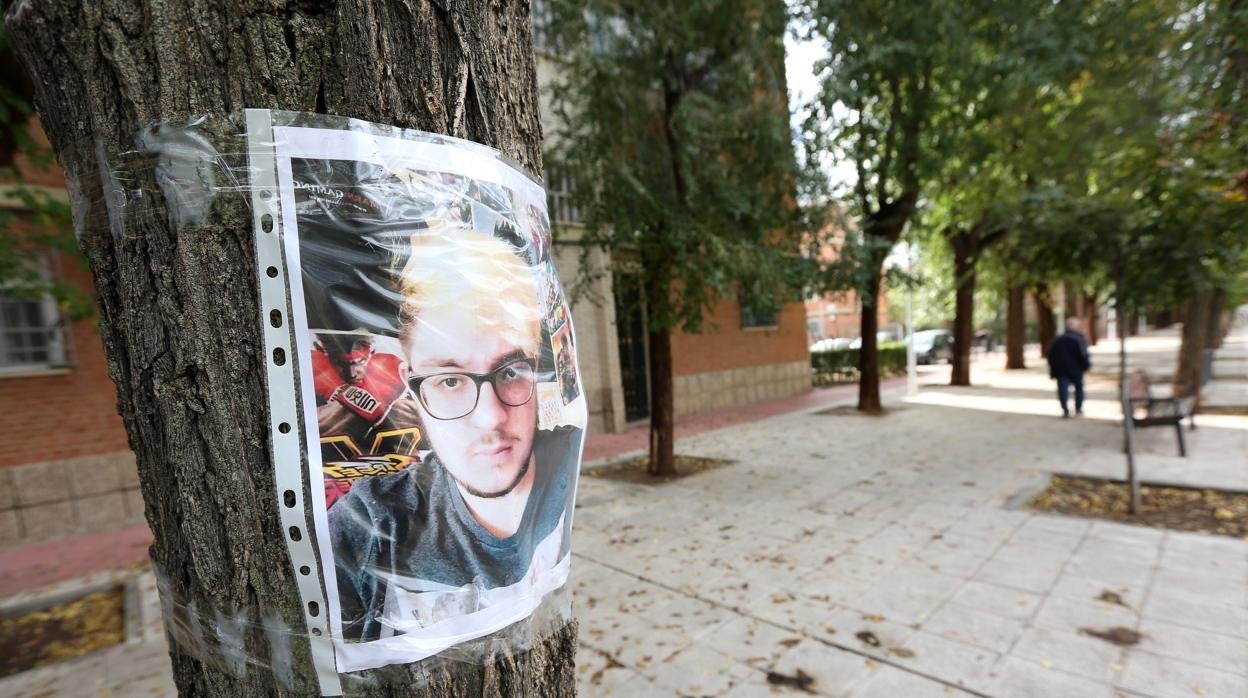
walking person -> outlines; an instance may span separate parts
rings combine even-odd
[[[1058,397],[1063,413],[1063,418],[1069,418],[1068,398],[1070,388],[1073,384],[1075,395],[1075,414],[1081,417],[1084,397],[1083,374],[1090,369],[1087,338],[1082,331],[1082,321],[1078,318],[1069,318],[1066,322],[1066,332],[1054,339],[1048,351],[1048,360],[1050,368],[1050,377],[1058,381]]]

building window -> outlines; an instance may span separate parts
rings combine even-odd
[[[554,226],[583,225],[582,212],[573,199],[573,194],[575,190],[575,178],[568,170],[553,165],[547,169],[547,190],[549,213]]]
[[[743,306],[741,308],[741,325],[743,329],[756,328],[774,328],[778,326],[778,323],[775,311],[755,311]]]
[[[51,295],[43,294],[34,297],[0,288],[0,373],[18,372],[63,367],[67,364],[62,319],[55,300]],[[40,273],[48,274],[46,259],[42,261]]]

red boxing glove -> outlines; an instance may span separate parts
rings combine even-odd
[[[346,382],[324,352],[319,350],[313,350],[311,354],[312,371],[314,379],[314,387],[317,405],[322,405],[330,401],[345,386]]]
[[[406,387],[406,383],[402,377],[398,357],[388,354],[376,354],[369,362],[365,377],[358,382],[346,386],[335,395],[334,399],[371,423],[375,423],[385,415],[392,403],[402,395]]]

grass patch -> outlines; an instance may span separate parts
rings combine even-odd
[[[94,593],[43,609],[31,611],[10,617],[0,617],[0,646],[6,649],[0,653],[0,677],[6,676],[87,654],[123,642],[125,638],[125,591],[119,588]]]
[[[1226,536],[1248,540],[1248,493],[1154,485],[1140,485],[1141,511],[1134,515],[1129,513],[1130,489],[1126,482],[1067,476],[1053,476],[1046,488],[1027,503],[1026,507],[1031,510],[1107,520],[1173,530]]]
[[[614,481],[650,485],[662,484],[700,473],[720,468],[734,463],[736,461],[691,456],[675,455],[676,475],[658,477],[648,473],[648,469],[650,461],[649,456],[643,456],[599,467],[587,469],[583,474],[590,477],[597,477]]]

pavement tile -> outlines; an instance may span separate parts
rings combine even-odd
[[[937,681],[927,679],[912,673],[881,664],[874,672],[874,675],[851,694],[852,698],[897,698],[902,695],[908,698],[946,698],[973,695]]]
[[[948,602],[921,625],[923,630],[1000,653],[1007,652],[1022,633],[1024,626],[1022,621],[954,604]]]
[[[823,618],[816,624],[825,639],[840,645],[853,648],[862,652],[883,657],[892,649],[904,647],[915,631],[912,627],[898,623],[885,617],[849,608],[839,608]]]
[[[1087,532],[1088,538],[1120,543],[1130,547],[1148,548],[1160,546],[1165,538],[1168,531],[1161,529],[1108,521],[1093,521]]]
[[[1071,633],[1078,633],[1080,628],[1087,628],[1101,630],[1117,627],[1135,629],[1138,624],[1138,615],[1134,610],[1120,606],[1089,601],[1081,601],[1052,595],[1044,602],[1031,623],[1031,626]]]
[[[1243,640],[1248,639],[1248,609],[1241,607],[1214,603],[1185,595],[1152,594],[1144,605],[1142,611],[1144,622],[1159,621],[1237,637]]]
[[[907,590],[907,585],[903,583],[897,584],[881,584],[856,601],[847,605],[866,614],[883,616],[891,621],[905,625],[923,624],[944,602],[944,597],[931,595],[916,591]]]
[[[1079,537],[1084,536],[1092,526],[1092,522],[1088,520],[1048,514],[1034,514],[1019,527],[1018,532],[1037,530]]]
[[[1099,682],[1116,680],[1121,672],[1123,650],[1113,645],[1087,636],[1038,628],[1027,628],[1009,653],[1013,656],[1038,663],[1045,667],[1085,677]]]
[[[1109,683],[1098,682],[1063,672],[1053,668],[1047,668],[1037,663],[1007,655],[989,673],[989,679],[982,690],[995,698],[1046,698],[1051,697],[1112,698],[1115,692]]]
[[[1126,607],[1138,612],[1144,602],[1147,586],[1140,584],[1131,586],[1080,576],[1076,574],[1066,573],[1061,576],[1050,592],[1052,596],[1082,602],[1095,603],[1099,605],[1118,605],[1112,602],[1099,600],[1109,592],[1117,595]]]
[[[1127,654],[1124,672],[1116,684],[1117,687],[1143,695],[1158,698],[1241,698],[1248,690],[1248,682],[1243,675],[1225,672],[1137,649],[1132,649]]]
[[[1214,558],[1243,558],[1248,542],[1220,536],[1213,536],[1204,534],[1184,532],[1168,532],[1164,546],[1166,550],[1170,551],[1204,555]],[[1242,460],[1240,466],[1242,468]]]
[[[919,630],[911,634],[901,647],[901,652],[894,650],[885,654],[888,660],[926,675],[957,685],[967,687],[975,685],[1001,657],[998,653],[923,630]]]
[[[1023,620],[1031,617],[1039,607],[1044,597],[1032,593],[975,580],[971,580],[965,583],[951,598],[952,603],[1009,618]]]
[[[1052,587],[1060,572],[1060,568],[1050,565],[1042,565],[1010,561],[992,560],[987,562],[976,572],[975,579],[987,582],[1031,592],[1040,593],[1046,592]]]
[[[878,661],[807,639],[799,643],[781,657],[771,670],[787,676],[796,676],[799,669],[814,679],[811,689],[820,695],[838,698],[847,698],[872,678],[874,670],[879,667]]]
[[[915,555],[913,561],[924,565],[935,572],[955,577],[966,578],[973,576],[986,560],[986,555],[967,551],[929,546]]]
[[[1196,550],[1182,548],[1164,547],[1159,563],[1160,568],[1175,570],[1181,572],[1194,572],[1234,579],[1248,582],[1248,542],[1245,542],[1238,554],[1211,554]]]
[[[1248,580],[1238,580],[1222,576],[1160,568],[1156,575],[1151,593],[1200,599],[1210,602],[1248,608]]]
[[[1059,532],[1024,524],[1015,531],[1008,541],[1009,543],[1019,545],[1037,546],[1068,551],[1072,551],[1082,543],[1085,535]]]
[[[727,658],[723,655],[700,644],[694,644],[660,662],[643,669],[642,673],[650,677],[656,685],[670,689],[680,696],[716,696],[725,693],[735,685],[756,673],[755,669]]]
[[[816,598],[811,596],[803,589],[778,589],[761,594],[742,610],[743,614],[802,632],[818,632],[818,621],[836,606],[825,597]]]
[[[698,644],[717,652],[732,660],[762,669],[769,667],[802,639],[801,634],[778,627],[772,624],[743,616],[735,616],[719,625],[713,627],[698,639]]]
[[[1102,556],[1092,552],[1081,551],[1069,560],[1064,570],[1068,574],[1099,580],[1112,584],[1146,587],[1157,569],[1152,559],[1134,562]]]
[[[995,551],[989,561],[994,562],[998,561],[1013,564],[1059,568],[1072,556],[1072,551],[1062,548],[1052,548],[1047,546],[1024,544],[1012,544],[1007,542]]]
[[[1138,646],[1141,650],[1170,657],[1191,663],[1243,675],[1248,687],[1248,644],[1226,635],[1195,629],[1155,620],[1146,620],[1140,624],[1140,631],[1144,636]]]

